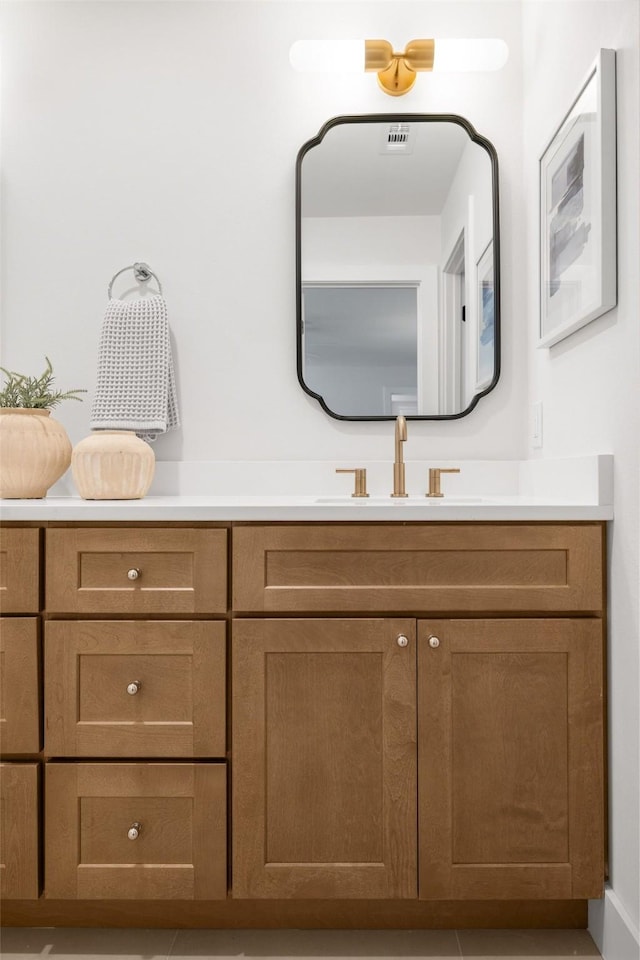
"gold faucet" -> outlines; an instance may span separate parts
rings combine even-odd
[[[402,444],[407,438],[407,428],[405,416],[398,416],[396,421],[395,432],[395,450],[394,473],[394,490],[390,497],[399,498],[403,498],[408,496],[405,489],[405,466],[403,460]]]

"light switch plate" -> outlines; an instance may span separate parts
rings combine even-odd
[[[542,402],[538,402],[533,405],[532,428],[532,446],[535,448],[541,448],[543,445],[543,407]]]

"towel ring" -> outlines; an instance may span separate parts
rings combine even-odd
[[[123,273],[129,270],[133,270],[137,282],[142,283],[148,283],[153,277],[157,284],[160,294],[162,294],[162,289],[161,284],[157,276],[145,262],[137,262],[132,265],[123,268],[114,275],[111,280],[108,287],[108,296],[111,300],[112,289],[114,281]]]

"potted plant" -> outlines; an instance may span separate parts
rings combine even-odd
[[[70,465],[72,447],[64,427],[50,415],[52,409],[66,399],[82,399],[76,395],[87,391],[77,389],[65,392],[55,389],[53,369],[49,358],[45,357],[46,367],[40,376],[34,377],[0,368],[5,380],[4,385],[0,392],[0,498],[42,498],[53,483],[60,478]]]

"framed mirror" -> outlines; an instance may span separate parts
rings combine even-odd
[[[414,419],[452,419],[467,415],[496,384],[500,373],[500,309],[498,167],[496,149],[463,118],[455,115],[378,114],[332,118],[299,150],[296,166],[297,375],[302,386],[334,418],[348,420],[389,420],[401,414]]]

